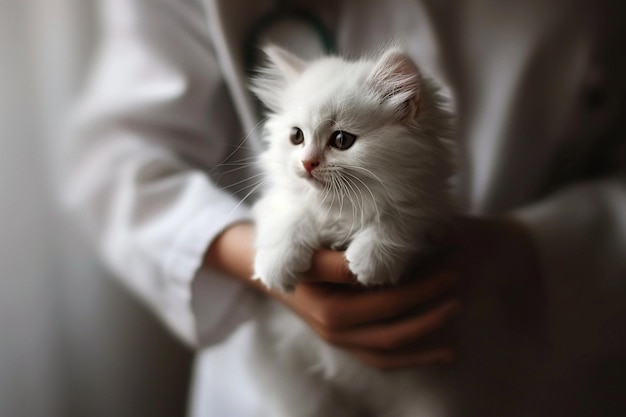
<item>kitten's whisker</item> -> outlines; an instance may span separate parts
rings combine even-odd
[[[383,181],[375,174],[370,170],[366,168],[357,166],[351,166],[346,168],[346,170],[357,169],[359,169],[365,172],[369,176],[374,179],[378,181],[384,189],[386,189],[386,185],[384,181]]]
[[[361,209],[360,224],[361,228],[364,226],[365,222],[365,199],[363,194],[358,186],[349,178],[345,178],[346,182],[355,190],[355,197],[357,200],[360,195],[360,211]],[[357,195],[356,190],[359,194]],[[356,214],[355,212],[355,216],[356,218]]]
[[[234,163],[236,162],[230,163],[225,163],[218,166],[213,166],[211,170],[212,171],[223,167],[236,166],[244,166],[249,167],[254,165],[254,164],[253,160],[252,162],[240,162]]]
[[[226,175],[238,171],[248,168],[253,168],[257,163],[258,158],[256,157],[246,158],[242,159],[242,161],[247,160],[251,160],[247,162],[235,162],[228,164],[222,164],[222,166],[233,166],[237,167],[220,173],[216,180],[218,182]],[[217,169],[221,166],[215,166],[209,173],[213,173]],[[256,170],[252,169],[250,170],[253,172]]]
[[[387,188],[384,182],[376,175],[370,170],[362,167],[352,166],[345,169],[348,171],[351,169],[359,169],[365,171],[368,175],[370,177],[378,181],[381,185],[379,191],[384,193],[389,199],[391,201],[393,200],[387,191]],[[394,206],[391,206],[391,209],[395,211],[399,219],[403,219],[404,218],[401,214],[398,208]],[[358,179],[353,173],[349,174]],[[359,181],[364,182],[360,178]]]
[[[237,159],[237,160],[226,164],[226,159],[218,164],[212,166],[208,173],[211,174],[217,170],[223,167],[228,166],[240,166],[244,165],[248,167],[252,167],[257,164],[258,156],[254,156]]]
[[[242,192],[250,188],[255,186],[264,181],[265,180],[259,180],[261,181],[256,181],[251,184],[247,185],[237,189],[235,192],[238,193]]]
[[[327,206],[327,210],[324,216],[327,220],[329,215],[329,214],[332,209],[334,201],[335,191],[334,192],[335,185],[332,178],[331,179],[331,180],[326,182],[325,184],[328,188],[328,193],[325,198],[324,201],[326,201],[328,195],[331,195],[332,197],[330,201],[326,206]]]
[[[331,192],[331,183],[327,182],[325,182],[324,185],[322,192],[323,197],[320,203],[320,206],[323,206],[328,196]]]
[[[330,183],[332,187],[332,193],[331,191],[332,198],[327,210],[325,217],[328,218],[329,216],[329,214],[334,204],[336,193],[336,185],[334,179],[335,178],[331,178],[331,182]]]
[[[252,146],[245,146],[241,144],[233,144],[229,142],[223,141],[217,141],[214,143],[218,143],[224,145],[225,147],[241,149],[253,150],[257,149],[256,147]]]
[[[345,194],[342,190],[339,190],[340,202],[340,207],[338,217],[341,218],[343,210],[343,206]],[[336,181],[341,187],[341,182],[334,176],[333,175],[333,180]]]
[[[324,202],[330,193],[331,197],[332,195],[332,199],[331,199],[327,209],[326,208],[326,213],[324,216],[327,220],[335,202],[335,185],[332,177],[331,176],[331,181],[325,183],[324,185],[324,189],[328,188],[328,192],[324,198]]]
[[[240,158],[233,162],[229,163],[224,162],[214,166],[214,168],[222,166],[226,166],[231,165],[242,163],[249,163],[255,161],[259,159],[259,155],[255,155],[253,156],[246,157],[244,158]]]
[[[267,120],[267,118],[263,118],[257,122],[249,131],[245,137],[243,139],[228,156],[221,161],[219,165],[227,161],[241,149],[243,149],[245,144],[251,136],[254,131],[261,125],[265,123]],[[253,147],[246,147],[246,149],[256,149]]]
[[[340,177],[342,180],[344,188],[349,199],[352,207],[352,220],[350,228],[348,232],[341,243],[342,245],[346,243],[350,236],[351,236],[355,226],[355,222],[357,217],[357,202],[352,199],[352,195],[350,191],[351,189],[354,193],[355,199],[359,198],[358,197],[354,188],[344,177]],[[361,223],[363,216],[363,208],[361,204]]]
[[[254,164],[249,163],[247,164],[242,164],[239,166],[235,168],[230,169],[221,173],[219,177],[220,179],[225,175],[238,171],[254,166]],[[235,164],[230,164],[233,165],[237,165]]]
[[[266,175],[263,173],[258,173],[256,174],[251,176],[244,179],[231,184],[227,186],[222,187],[223,190],[227,190],[252,180],[261,176]]]
[[[324,192],[324,196],[322,201],[319,205],[323,207],[325,202],[327,201],[329,195],[333,197],[330,202],[328,205],[327,211],[324,216],[327,220],[329,215],[331,209],[332,209],[335,196],[334,187],[334,185],[331,180],[329,183],[328,180],[325,184],[323,191]]]
[[[269,181],[265,180],[262,180],[256,184],[253,189],[248,192],[238,203],[229,213],[226,217],[224,221],[224,225],[228,224],[231,217],[238,208],[252,195],[262,186],[266,184]]]
[[[377,222],[380,222],[381,216],[375,197],[369,186],[363,181],[355,175],[347,171],[344,171],[345,174],[350,176],[358,181],[363,185],[370,195],[376,212],[376,218]]]

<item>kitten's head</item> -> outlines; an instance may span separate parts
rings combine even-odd
[[[269,143],[269,149],[264,155],[267,170],[278,180],[297,181],[318,188],[331,187],[340,175],[353,191],[363,186],[387,189],[399,186],[398,182],[416,182],[421,174],[425,177],[438,175],[446,180],[450,173],[449,156],[441,140],[451,134],[450,127],[451,116],[445,110],[433,84],[422,76],[411,59],[398,49],[390,49],[374,60],[347,61],[336,57],[327,57],[308,63],[277,47],[271,46],[264,49],[268,57],[268,64],[253,81],[252,89],[269,110],[265,138]]]

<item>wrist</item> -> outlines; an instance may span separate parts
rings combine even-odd
[[[253,242],[254,238],[254,225],[249,222],[242,222],[231,225],[219,234],[213,241],[207,250],[203,262],[203,266],[225,273],[233,277],[243,281],[252,281],[254,254]]]

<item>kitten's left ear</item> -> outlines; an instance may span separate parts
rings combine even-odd
[[[417,67],[408,55],[397,49],[391,49],[384,54],[377,62],[374,69],[368,79],[368,84],[381,98],[385,102],[397,109],[399,119],[404,122],[410,122],[415,119],[420,109],[420,96],[421,76]]]

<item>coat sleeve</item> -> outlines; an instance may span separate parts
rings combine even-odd
[[[623,333],[623,325],[626,321],[626,177],[624,173],[626,167],[626,136],[621,136],[618,146],[605,150],[615,162],[606,176],[574,184],[533,205],[520,210],[517,214],[529,227],[537,243],[544,270],[548,318],[556,356],[565,364],[600,355],[606,357],[626,350],[626,338]]]
[[[172,331],[189,344],[199,346],[217,342],[247,317],[253,297],[242,285],[215,272],[200,268],[204,253],[212,241],[227,225],[249,219],[249,211],[233,195],[216,185],[206,167],[219,163],[242,137],[230,99],[219,70],[206,29],[206,18],[198,2],[191,0],[108,0],[101,11],[102,39],[84,94],[75,111],[70,132],[62,146],[63,186],[64,204],[80,219],[95,242],[106,263],[122,281],[150,306]]]

